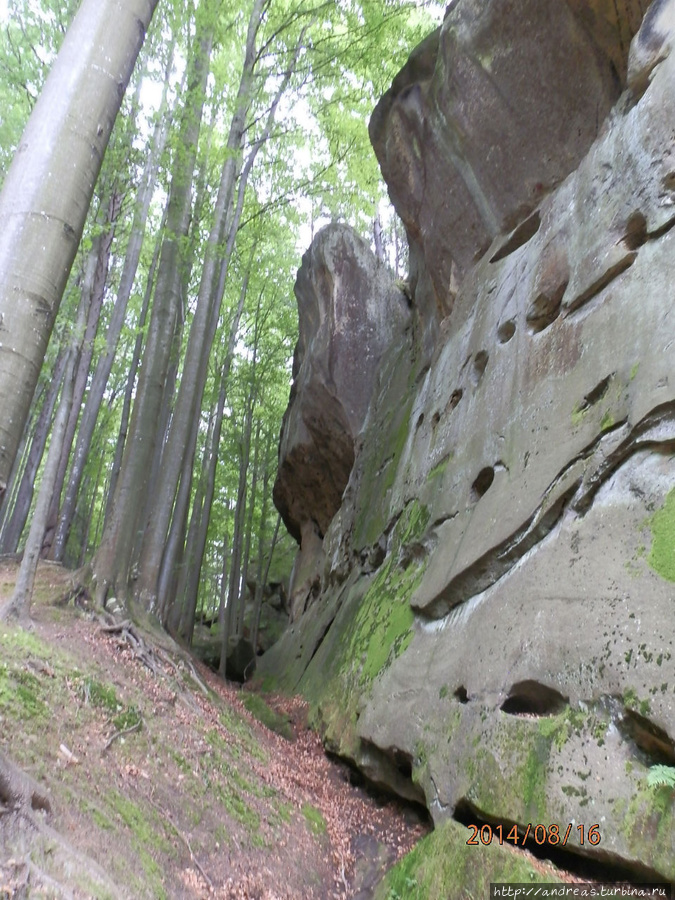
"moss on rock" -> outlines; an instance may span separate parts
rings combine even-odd
[[[675,488],[668,493],[663,507],[655,512],[650,523],[652,535],[652,543],[648,559],[650,566],[662,577],[670,581],[675,581]]]
[[[470,846],[466,844],[472,833],[454,821],[448,821],[425,838],[390,871],[375,893],[375,900],[427,900],[432,897],[461,897],[465,900],[482,900],[490,894],[490,882],[500,881],[515,883],[544,883],[547,879],[533,868],[524,857],[518,855],[507,846],[500,846],[496,838],[488,845]]]

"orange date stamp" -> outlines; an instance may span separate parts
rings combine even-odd
[[[600,825],[596,823],[589,826],[569,824],[563,834],[559,825],[553,824],[548,825],[529,823],[525,826],[514,825],[510,826],[484,824],[480,826],[471,823],[468,827],[472,833],[465,843],[470,846],[490,845],[494,839],[501,845],[508,843],[522,847],[530,840],[540,846],[547,844],[551,846],[565,846],[572,835],[577,839],[579,846],[591,845],[596,847],[601,841]]]

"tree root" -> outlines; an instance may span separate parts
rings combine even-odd
[[[0,858],[23,860],[19,867],[26,866],[26,872],[23,887],[31,891],[44,890],[46,896],[72,899],[74,894],[69,885],[72,881],[71,872],[76,873],[107,896],[120,897],[120,893],[107,874],[94,860],[77,850],[57,831],[48,824],[45,814],[51,814],[51,804],[45,791],[29,776],[0,752]]]
[[[119,731],[112,735],[103,748],[102,753],[105,753],[111,746],[115,740],[124,736],[140,730],[143,724],[143,720],[139,719],[135,724],[125,729]]]
[[[10,810],[21,810],[25,809],[51,811],[51,806],[48,796],[37,783],[0,752],[0,802]]]
[[[121,622],[106,622],[102,620],[99,628],[100,632],[108,634],[118,634],[131,647],[134,657],[143,663],[155,676],[159,675],[162,669],[162,661],[153,648],[147,644],[134,625],[128,618]]]

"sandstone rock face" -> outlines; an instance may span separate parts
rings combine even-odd
[[[292,393],[282,427],[278,476],[274,488],[274,501],[290,533],[301,543],[301,555],[296,562],[291,595],[291,612],[317,581],[317,567],[322,566],[322,539],[340,504],[354,461],[354,441],[362,426],[371,396],[375,373],[383,353],[411,316],[405,296],[359,236],[347,226],[335,224],[321,229],[303,260],[295,286],[299,312],[299,338],[294,357]]]
[[[323,541],[325,560],[319,599],[261,662],[312,699],[328,746],[358,763],[371,779],[427,806],[435,821],[500,825],[554,824],[569,834],[560,865],[601,878],[672,881],[675,877],[675,807],[672,794],[647,787],[647,774],[654,763],[675,766],[675,56],[675,0],[653,3],[631,45],[609,37],[638,29],[640,5],[611,4],[619,16],[595,32],[582,54],[577,23],[611,5],[537,2],[555,15],[575,14],[556,39],[592,61],[588,91],[605,98],[604,64],[611,60],[625,88],[605,121],[587,123],[541,163],[553,174],[533,213],[528,168],[507,122],[503,127],[515,160],[489,207],[498,211],[493,230],[480,231],[470,211],[452,230],[447,224],[454,206],[431,208],[431,197],[455,189],[456,169],[427,159],[425,190],[406,223],[418,255],[417,325],[383,358],[344,500]],[[493,145],[482,105],[457,107],[452,66],[477,65],[492,44],[474,23],[507,7],[499,0],[479,5],[461,0],[452,6],[442,29],[414,54],[408,68],[435,104],[429,115],[488,159],[471,161],[472,172],[488,172]],[[455,300],[443,307],[432,333],[424,285],[440,284],[455,277]],[[522,82],[534,72],[546,79],[548,44],[520,46]],[[451,30],[465,41],[452,62],[429,61]],[[401,154],[415,157],[415,132],[400,134]],[[590,115],[570,95],[567,122]],[[510,3],[523,11],[523,31],[540,18],[524,16],[528,3]],[[588,842],[588,827],[597,823],[600,842]],[[515,68],[504,84],[505,99],[516,82]],[[468,848],[473,861],[487,850]],[[488,54],[497,72],[498,50]]]
[[[374,111],[370,125],[371,138],[394,204],[405,225],[410,239],[412,279],[429,346],[440,320],[451,311],[459,282],[496,236],[520,225],[515,242],[528,238],[537,220],[527,218],[550,188],[561,182],[579,164],[619,94],[626,74],[628,47],[648,4],[646,0],[577,0],[561,3],[532,0],[463,0],[451,4],[441,28],[419,47]]]

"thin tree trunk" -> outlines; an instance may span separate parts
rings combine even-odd
[[[227,385],[226,377],[221,377],[221,384],[215,418],[205,481],[204,496],[196,526],[194,544],[189,558],[189,566],[185,594],[184,608],[187,612],[185,629],[183,633],[187,641],[191,644],[199,589],[200,574],[203,562],[214,495],[218,456],[224,411]]]
[[[240,465],[232,549],[228,597],[229,619],[229,626],[228,630],[232,636],[236,637],[240,633],[237,618],[239,610],[238,598],[243,587],[241,583],[241,564],[244,536],[247,502],[246,489],[249,464],[252,427],[252,405],[249,397],[249,403],[246,414],[242,436]]]
[[[143,333],[153,291],[155,276],[162,244],[164,227],[166,223],[167,207],[165,207],[148,275],[144,297],[137,328],[137,332],[127,378],[119,430],[109,479],[104,516],[104,524],[107,522],[111,507],[121,466],[127,435],[137,373],[140,362],[143,340]]]
[[[135,589],[136,595],[146,609],[153,611],[156,605],[159,572],[185,453],[195,452],[189,445],[190,421],[201,407],[206,377],[206,364],[216,330],[228,267],[239,225],[247,181],[258,151],[269,136],[279,103],[288,85],[300,48],[299,41],[293,60],[281,83],[268,114],[263,134],[255,143],[242,170],[236,206],[233,207],[237,152],[243,140],[245,120],[251,101],[253,71],[256,59],[254,54],[256,37],[265,0],[255,0],[250,20],[244,66],[227,145],[230,152],[223,169],[212,229],[209,238],[196,311],[190,332],[179,393],[161,465],[162,479],[156,505],[143,536],[143,546],[139,563],[139,578]],[[230,231],[217,287],[215,280],[219,249],[226,229]]]
[[[16,616],[24,622],[29,618],[29,611],[35,577],[46,523],[57,475],[71,407],[78,359],[80,354],[88,308],[88,297],[83,293],[81,297],[76,320],[70,342],[61,396],[51,435],[50,445],[27,540],[14,592],[10,601],[0,611],[0,620]]]
[[[106,230],[94,238],[85,269],[85,276],[82,282],[82,291],[87,308],[87,320],[84,334],[77,360],[71,405],[51,502],[42,549],[43,557],[55,558],[51,551],[60,505],[60,499],[71,453],[72,446],[90,371],[94,345],[104,298],[115,226],[121,209],[122,197],[114,188],[108,203]]]
[[[206,474],[209,468],[210,455],[213,449],[212,442],[216,418],[212,415],[202,455],[201,475],[198,479],[186,538],[181,540],[182,550],[179,566],[176,549],[170,545],[178,543],[178,523],[180,518],[182,524],[186,517],[179,512],[174,517],[160,577],[160,584],[169,579],[177,586],[170,602],[180,608],[180,615],[178,631],[183,640],[191,644],[197,600],[198,586],[192,603],[188,587],[191,583],[191,573],[194,569],[197,552],[197,543],[202,517],[204,513],[204,496],[206,485]],[[166,586],[159,592],[165,609]],[[171,555],[171,563],[165,558]]]
[[[93,565],[97,603],[102,606],[109,591],[113,586],[126,598],[130,562],[140,515],[145,510],[149,469],[152,463],[157,432],[157,423],[160,410],[181,294],[181,243],[189,229],[192,187],[199,134],[209,70],[211,36],[202,35],[201,39],[195,41],[198,51],[193,63],[193,74],[188,80],[188,95],[183,112],[179,137],[180,163],[174,171],[169,199],[166,231],[161,251],[155,295],[130,429],[114,498],[101,543]]]
[[[165,146],[168,132],[168,123],[165,115],[169,76],[173,62],[174,41],[172,42],[165,74],[165,85],[158,113],[158,120],[151,142],[151,148],[142,175],[129,239],[115,304],[106,335],[106,349],[97,362],[81,420],[71,467],[71,471],[58,522],[51,556],[57,560],[62,560],[64,554],[82,476],[91,445],[100,408],[113,363],[138,267],[150,205],[154,191],[160,159]]]
[[[250,556],[254,514],[255,510],[258,476],[260,433],[261,427],[259,421],[256,426],[253,466],[250,492],[247,506],[248,508],[244,536],[243,561],[242,567],[238,622],[236,637],[242,637],[244,633],[246,602],[248,587],[248,571]]]
[[[109,137],[157,0],[84,0],[71,25],[22,136],[20,148],[5,178],[0,201],[0,319],[4,325],[0,358],[0,496],[4,492],[27,417],[52,327],[77,250]]]
[[[254,629],[252,637],[252,644],[255,652],[256,652],[261,613],[263,591],[264,587],[268,582],[270,569],[274,551],[278,538],[281,520],[281,516],[277,515],[276,521],[269,553],[265,569],[264,576],[260,578],[256,586],[256,592],[254,604]],[[260,551],[262,551],[262,531],[261,533]]]
[[[382,232],[382,225],[379,212],[377,208],[373,226],[373,233],[376,258],[381,262],[385,260],[383,247]]]
[[[161,599],[161,616],[164,621],[171,603],[169,588],[171,574],[177,566],[177,556],[184,539],[184,524],[187,519],[187,511],[184,507],[189,499],[189,482],[185,485],[184,478],[191,479],[192,462],[197,433],[198,420],[193,420],[193,433],[188,444],[188,451],[186,455],[170,531],[162,559],[160,574],[158,581],[158,595]],[[226,389],[234,353],[237,336],[247,294],[250,275],[257,244],[253,244],[239,295],[238,304],[230,324],[228,343],[224,360],[221,370],[221,394]],[[211,504],[209,503],[206,526],[208,529],[208,520]],[[181,634],[187,634],[181,623]],[[222,414],[221,412],[219,430],[222,426]],[[183,530],[180,532],[179,523],[183,523]],[[223,394],[223,410],[225,397]],[[172,622],[177,618],[172,616]]]
[[[43,455],[49,433],[53,415],[69,356],[68,347],[63,347],[57,358],[47,392],[37,420],[28,456],[11,514],[4,526],[0,546],[0,553],[16,553],[25,526],[32,502],[35,480]]]
[[[10,601],[0,612],[0,620],[16,617],[25,622],[30,616],[30,606],[44,532],[66,428],[72,397],[74,377],[74,352],[70,372],[67,373],[62,395],[52,433],[51,442],[34,512],[14,592]]]

